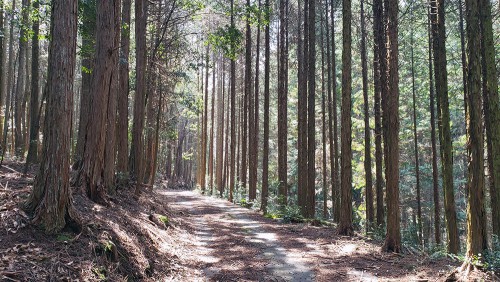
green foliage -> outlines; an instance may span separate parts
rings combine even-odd
[[[109,241],[107,241],[103,244],[104,250],[107,254],[108,253],[112,252],[114,248],[114,244],[113,242],[108,240]]]
[[[65,243],[71,240],[71,236],[70,238],[67,234],[62,233],[64,234],[61,234],[57,235],[56,240],[59,242],[65,242]]]
[[[158,218],[160,221],[166,225],[170,224],[169,223],[169,218],[167,216],[163,215],[159,215]]]
[[[85,66],[81,66],[82,73],[83,72],[89,74],[93,73],[92,72],[92,69],[86,68]]]
[[[253,208],[251,207],[255,204],[254,203],[253,201],[247,201],[247,199],[246,198],[242,198],[241,200],[240,198],[239,205],[247,208]]]
[[[98,280],[101,281],[106,281],[107,279],[107,271],[105,267],[101,266],[99,267],[94,267],[92,268],[92,272],[96,275]]]
[[[470,258],[462,254],[454,255],[456,254],[448,254],[448,257],[458,261],[463,262],[467,261],[474,266],[481,269],[485,269],[487,268],[487,264],[486,264],[482,254],[475,255]]]
[[[226,57],[232,60],[236,60],[238,55],[243,49],[242,41],[243,39],[243,35],[240,30],[234,26],[228,25],[223,26],[225,27],[218,27],[214,32],[209,34],[206,44],[208,44],[214,48],[222,50]]]
[[[410,223],[407,228],[403,228],[401,232],[403,244],[412,246],[417,248],[421,248],[418,238],[418,228],[416,224]]]
[[[194,13],[201,10],[205,8],[205,3],[204,1],[194,0],[179,0],[177,4],[179,8],[185,11],[192,13]]]
[[[428,251],[430,254],[430,258],[431,260],[435,260],[447,257],[448,255],[446,248],[444,245],[438,245],[433,247]]]
[[[386,234],[386,230],[385,226],[381,225],[380,226],[376,226],[372,228],[368,231],[366,233],[368,234],[366,235],[373,238],[376,240],[380,240],[378,241],[384,240]]]
[[[87,57],[91,56],[95,52],[94,48],[95,44],[95,39],[96,17],[96,0],[79,0],[78,5],[78,13],[79,17],[78,22],[78,29],[83,39],[90,42],[90,44],[83,44],[80,49],[79,55]]]
[[[485,267],[490,270],[499,271],[500,271],[500,239],[497,235],[493,235],[492,244],[492,249],[486,252],[484,257],[485,261]]]
[[[284,223],[299,223],[304,222],[304,218],[302,215],[299,207],[294,205],[293,206],[289,205],[291,206],[286,206],[283,210],[282,218]]]

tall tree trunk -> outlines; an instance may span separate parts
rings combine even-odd
[[[27,106],[31,92],[31,47],[28,43],[28,39],[26,39],[27,47],[25,50],[25,65],[24,69],[25,83],[22,103],[21,104],[21,114],[22,112],[21,121],[22,126],[21,129],[23,153],[23,157],[29,145],[28,141],[29,139],[28,129],[29,125],[29,115],[30,113]],[[28,3],[28,9],[30,9],[30,3]],[[26,37],[29,37],[29,34],[26,34]],[[73,123],[72,126],[73,129]]]
[[[327,174],[327,164],[326,141],[326,116],[325,79],[325,64],[324,27],[324,15],[322,12],[320,15],[320,31],[321,29],[320,37],[321,59],[321,109],[322,113],[321,117],[322,127],[322,177],[323,207],[322,216],[326,219],[328,214],[327,197],[328,197]],[[322,9],[326,10],[327,4],[326,2],[322,4]]]
[[[143,140],[145,104],[146,78],[146,62],[147,58],[146,53],[146,38],[147,16],[147,10],[148,2],[144,0],[135,0],[135,18],[136,22],[135,26],[136,42],[136,86],[134,104],[134,115],[132,130],[132,139],[130,156],[129,161],[129,168],[131,177],[136,180],[136,189],[135,194],[139,195],[144,177],[144,165],[143,148],[144,140]]]
[[[117,103],[119,87],[119,52],[121,24],[121,0],[115,0],[114,11],[113,10],[114,18],[112,22],[112,26],[114,33],[111,61],[112,65],[111,84],[110,82],[109,97],[107,106],[106,121],[106,137],[104,163],[104,184],[109,194],[115,194],[116,190],[115,183],[116,138],[117,110]]]
[[[469,157],[468,176],[467,188],[468,192],[467,219],[467,248],[466,255],[468,259],[463,266],[469,265],[474,257],[484,252],[487,248],[486,219],[486,214],[484,206],[484,147],[481,102],[481,72],[480,49],[480,20],[479,6],[478,1],[466,0],[467,40],[468,73],[467,88],[468,113],[467,118],[468,140],[467,144]]]
[[[365,17],[364,8],[364,1],[362,0],[361,3],[361,51],[362,73],[363,88],[364,110],[365,141],[364,156],[365,182],[366,183],[365,188],[366,214],[367,223],[368,229],[372,227],[374,220],[373,190],[372,178],[371,149],[371,138],[369,118],[368,86],[368,69],[367,62]]]
[[[232,202],[235,183],[235,152],[236,146],[235,117],[235,108],[236,90],[235,86],[236,82],[236,65],[235,58],[231,58],[231,63],[230,70],[231,74],[230,91],[230,99],[231,115],[230,122],[231,126],[230,157],[230,161],[229,192],[229,201]],[[231,0],[231,28],[235,29],[234,10],[234,0]],[[231,42],[231,49],[233,52],[236,48],[236,42]]]
[[[280,205],[283,206],[287,205],[288,184],[287,177],[287,136],[288,130],[287,121],[288,89],[286,89],[286,75],[288,59],[288,51],[286,47],[287,21],[286,15],[287,5],[286,0],[280,0],[280,6],[279,10],[280,14],[279,49],[279,53],[278,88],[278,179],[279,183],[278,194],[278,200]]]
[[[351,0],[344,0],[342,4],[343,30],[342,29],[343,39],[342,62],[342,100],[341,131],[341,200],[339,234],[348,236],[353,235],[352,212],[352,132],[351,109],[352,105],[351,96],[352,89],[351,58],[352,39],[351,30],[351,21],[352,17],[351,4]]]
[[[303,11],[300,6],[298,8],[298,40],[299,40],[297,49],[298,65],[298,102],[297,106],[298,124],[298,130],[297,151],[298,157],[297,161],[298,165],[298,171],[307,171],[307,59],[307,26],[307,6],[310,1],[304,0]],[[306,199],[308,180],[308,173],[298,173],[297,178],[298,202],[302,215],[307,216],[307,211]],[[302,27],[304,31],[304,35],[302,38]],[[303,28],[302,25],[302,17],[303,19]]]
[[[483,93],[485,102],[484,113],[487,139],[488,141],[488,160],[490,176],[489,180],[489,189],[491,201],[493,234],[500,236],[500,220],[495,220],[500,218],[500,107],[499,103],[497,71],[495,60],[495,50],[491,9],[491,3],[487,0],[479,0],[480,22],[482,38],[482,47],[483,87]]]
[[[156,120],[154,107],[158,107],[159,101],[158,88],[158,65],[159,61],[157,53],[160,42],[160,35],[161,25],[159,17],[159,11],[162,11],[162,1],[159,1],[157,5],[152,8],[156,8],[152,12],[156,15],[154,21],[155,30],[154,34],[151,34],[150,52],[148,60],[146,90],[146,117],[145,140],[144,160],[145,170],[145,174],[144,183],[148,184],[148,186],[152,187],[154,180],[154,167],[158,156],[155,153],[155,126]]]
[[[158,87],[157,85],[158,91],[158,108],[156,113],[155,132],[154,139],[154,143],[152,151],[153,160],[152,163],[152,168],[149,185],[153,186],[156,176],[156,175],[158,164],[158,157],[160,128],[161,125],[160,120],[161,116],[163,112],[163,101],[164,99],[163,84],[161,81],[157,81]]]
[[[11,14],[9,32],[9,48],[8,52],[9,56],[8,63],[8,72],[6,97],[4,127],[2,144],[4,145],[2,149],[2,161],[3,163],[3,158],[5,154],[8,149],[7,138],[8,132],[9,120],[11,117],[11,104],[14,93],[13,89],[14,79],[15,60],[13,31],[15,22],[14,23],[14,18]],[[15,12],[17,0],[13,0],[12,3],[11,10]]]
[[[208,96],[209,90],[208,92],[209,72],[209,47],[207,44],[206,48],[205,71],[205,76],[204,99],[204,109],[202,131],[201,154],[200,159],[201,157],[200,178],[200,185],[203,193],[205,193],[206,185],[206,179],[207,157],[207,152],[208,116]]]
[[[243,106],[242,127],[241,157],[240,158],[241,163],[240,167],[241,171],[240,174],[240,178],[241,186],[244,192],[246,192],[247,180],[247,172],[248,166],[247,164],[249,147],[248,143],[249,133],[249,128],[251,128],[251,125],[249,125],[249,117],[251,113],[248,109],[252,108],[251,102],[252,96],[252,48],[251,44],[252,40],[250,21],[250,17],[248,17],[246,21],[246,25],[245,46],[245,69]],[[246,6],[250,11],[250,0],[246,0]]]
[[[462,73],[463,95],[464,116],[467,116],[467,66],[466,51],[465,40],[464,19],[463,10],[464,9],[463,5],[462,0],[458,0],[459,12],[459,23],[460,39],[461,51]],[[468,155],[466,150],[462,157],[463,161],[463,167],[467,167],[468,163]],[[463,136],[467,134],[466,122],[461,127]],[[463,169],[464,179],[467,179],[467,170]],[[464,187],[464,191],[466,194],[466,187]]]
[[[81,65],[82,63],[81,73],[82,81],[80,95],[80,106],[79,123],[77,143],[74,155],[74,160],[73,169],[79,169],[82,164],[84,150],[84,146],[86,141],[88,120],[91,115],[90,108],[91,96],[92,72],[94,67],[95,47],[95,34],[96,30],[95,13],[95,8],[96,2],[93,0],[83,4],[81,16],[83,24],[81,30],[82,37],[81,58]]]
[[[307,206],[307,217],[311,218],[315,218],[315,182],[316,178],[315,155],[316,151],[315,112],[316,84],[316,0],[309,1],[308,12],[309,29],[308,34],[308,44],[309,48],[308,53],[308,85],[308,111],[307,126],[308,130],[307,165],[308,179],[306,200]]]
[[[39,89],[39,33],[40,27],[37,15],[33,20],[32,50],[31,78],[30,113],[30,132],[28,154],[26,160],[25,172],[26,172],[30,163],[36,163],[38,160],[38,144],[39,122],[39,102],[38,104],[40,90]],[[39,7],[39,0],[33,0],[33,10],[38,13]]]
[[[240,95],[240,96],[235,99],[237,99],[236,104],[236,112],[237,110],[236,117],[236,125],[237,123],[236,132],[237,140],[235,141],[236,143],[236,171],[235,169],[236,177],[236,185],[241,185],[241,169],[240,171],[241,163],[241,151],[243,131],[242,126],[243,128],[243,105],[242,107],[244,97]],[[244,194],[247,191],[243,191]],[[237,186],[236,188],[240,187],[241,186]]]
[[[332,101],[332,56],[330,42],[329,4],[328,0],[326,0],[325,7],[325,15],[326,25],[325,23],[326,31],[326,41],[327,79],[327,91],[328,125],[329,154],[330,166],[330,179],[332,206],[332,216],[335,221],[335,214],[336,210],[335,203],[337,197],[335,189],[337,188],[335,185],[335,162],[334,155],[333,124]],[[333,15],[333,5],[330,8],[332,11],[331,16],[332,24],[334,20]]]
[[[384,88],[386,64],[385,57],[385,40],[383,18],[383,7],[382,0],[374,0],[373,5],[373,12],[374,22],[373,26],[374,46],[374,59],[373,63],[374,67],[374,98],[375,134],[375,152],[376,174],[376,222],[377,226],[383,226],[385,219],[383,181],[383,164],[382,135],[381,104],[381,98]]]
[[[439,245],[441,244],[440,217],[439,189],[438,166],[438,159],[436,139],[436,133],[435,102],[434,79],[433,71],[432,44],[432,37],[431,28],[430,13],[430,9],[428,9],[429,16],[428,25],[428,58],[429,80],[430,119],[431,127],[431,136],[432,158],[433,191],[434,215],[434,235],[436,244]]]
[[[83,162],[79,172],[79,177],[82,187],[89,198],[95,202],[102,203],[106,202],[106,190],[112,189],[114,182],[108,178],[110,173],[105,170],[112,169],[111,173],[114,177],[114,168],[113,163],[106,162],[106,151],[111,153],[114,161],[114,147],[108,151],[106,144],[115,142],[112,140],[108,140],[108,131],[114,131],[114,118],[110,119],[110,112],[115,113],[116,107],[112,108],[114,104],[113,99],[117,76],[118,56],[118,50],[114,47],[118,44],[119,36],[117,25],[117,17],[119,20],[120,0],[97,2],[96,39],[96,59],[95,68],[93,72],[91,92],[91,104],[92,114],[89,118],[87,129],[87,134],[84,147]],[[110,164],[112,168],[108,167]]]
[[[335,35],[335,1],[331,0],[331,14],[332,26],[331,30],[332,48],[331,68],[332,74],[332,93],[333,97],[331,98],[329,103],[331,108],[333,108],[332,115],[330,118],[330,124],[333,118],[333,134],[330,133],[330,141],[333,137],[333,154],[331,154],[331,158],[333,158],[332,179],[332,185],[333,217],[335,222],[339,222],[340,218],[341,199],[340,190],[339,161],[338,128],[338,123],[337,119],[338,115],[337,110],[337,90],[336,57],[335,52],[336,48]],[[332,140],[329,145],[332,146]],[[332,128],[330,128],[330,132],[332,131]]]
[[[410,34],[411,56],[411,65],[412,87],[413,113],[413,124],[414,146],[415,167],[416,187],[417,218],[418,222],[417,224],[418,230],[418,238],[420,243],[423,244],[422,237],[423,232],[422,225],[422,219],[421,196],[420,174],[419,157],[418,145],[417,122],[417,106],[415,78],[414,50],[414,40],[413,27]],[[411,14],[412,22],[414,22],[413,11],[412,9]]]
[[[223,167],[224,145],[223,141],[224,135],[224,112],[225,108],[224,97],[224,89],[223,82],[225,78],[225,62],[223,58],[220,60],[222,64],[222,80],[219,76],[219,88],[217,92],[217,100],[218,104],[217,109],[217,126],[216,149],[216,187],[219,191],[222,196],[223,189]]]
[[[220,191],[221,198],[226,187],[229,187],[229,179],[230,177],[228,176],[229,172],[230,152],[230,129],[229,125],[230,125],[229,121],[230,117],[230,98],[231,92],[230,94],[230,89],[228,89],[226,101],[226,106],[225,113],[226,111],[225,122],[225,138],[224,161],[224,166],[223,183],[222,187]],[[225,85],[225,81],[223,81],[223,90]],[[230,86],[231,82],[229,82],[228,88],[230,88]]]
[[[130,43],[131,5],[131,0],[123,0],[121,26],[121,34],[119,68],[119,87],[117,100],[116,149],[117,147],[116,166],[116,171],[123,176],[128,175],[128,150],[129,146],[128,141],[128,109],[129,87],[129,65]]]
[[[270,32],[269,23],[265,27],[265,53],[264,76],[264,121],[263,143],[262,164],[262,182],[261,205],[261,209],[265,215],[267,212],[267,208],[269,192],[269,123],[269,106],[270,102],[269,98],[270,94]],[[265,0],[265,5],[267,13],[269,13],[270,4],[270,0]],[[270,15],[266,13],[266,18],[269,19]]]
[[[28,15],[29,0],[22,0],[21,24],[20,28],[19,47],[19,57],[16,93],[14,101],[15,103],[15,110],[14,114],[15,124],[15,152],[16,156],[22,159],[24,156],[24,143],[22,131],[22,117],[24,113],[22,111],[22,106],[24,99],[25,75],[25,66],[26,56],[27,42],[25,38],[28,24]]]
[[[215,125],[214,118],[215,105],[216,93],[216,58],[214,52],[213,57],[213,61],[212,86],[211,109],[211,121],[210,138],[209,145],[210,143],[209,152],[209,156],[208,158],[209,162],[208,166],[209,176],[209,183],[210,195],[214,194],[213,193],[214,167],[214,123]]]
[[[7,69],[5,65],[6,55],[6,49],[5,51],[6,43],[6,36],[7,30],[5,27],[5,22],[6,18],[4,8],[5,10],[5,5],[4,0],[0,0],[0,31],[4,35],[0,39],[0,73],[2,74],[0,77],[0,109],[3,107],[3,103],[6,95],[6,85]],[[3,133],[3,121],[4,117],[0,110],[0,133]],[[0,148],[5,149],[3,142],[2,144],[3,139],[0,139]]]
[[[71,116],[73,104],[73,84],[76,59],[77,23],[77,1],[53,0],[52,4],[51,37],[48,64],[48,86],[47,93],[46,122],[51,125],[44,127],[44,138],[40,169],[35,179],[33,191],[28,200],[26,207],[29,212],[34,214],[33,221],[41,226],[48,233],[57,233],[66,226],[80,229],[78,217],[72,203],[71,191],[69,185],[69,172],[71,121]]]
[[[385,160],[386,174],[387,204],[387,231],[385,241],[382,249],[387,252],[395,252],[397,253],[401,251],[400,216],[399,205],[399,97],[398,50],[398,13],[399,9],[397,0],[386,0],[385,4],[387,19],[388,59],[387,86],[388,90],[384,98],[387,102],[383,102],[383,117],[385,140],[386,156]]]
[[[432,33],[434,56],[434,64],[436,91],[439,106],[438,108],[439,132],[441,147],[441,155],[443,182],[445,212],[447,229],[448,247],[448,252],[457,254],[460,249],[460,244],[458,232],[453,180],[453,155],[450,122],[450,114],[448,96],[447,68],[445,38],[446,38],[445,27],[445,23],[444,0],[439,0],[435,1],[431,1],[431,7]]]
[[[257,186],[258,154],[259,132],[259,89],[260,85],[259,81],[260,49],[260,44],[261,24],[260,17],[257,24],[256,47],[256,54],[255,77],[255,90],[253,96],[253,105],[251,105],[253,113],[253,118],[251,114],[250,128],[252,129],[252,133],[249,139],[249,197],[250,201],[255,200],[256,196]],[[261,1],[259,0],[258,3],[259,11],[261,8]]]

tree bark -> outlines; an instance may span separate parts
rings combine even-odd
[[[213,62],[212,85],[211,108],[211,121],[209,146],[209,155],[208,160],[209,162],[208,166],[209,178],[209,183],[210,195],[213,195],[214,172],[214,123],[215,125],[214,118],[215,105],[216,93],[216,58],[214,53],[213,56]]]
[[[307,171],[307,71],[307,36],[307,8],[309,1],[304,0],[303,8],[302,10],[299,4],[298,11],[298,40],[299,40],[297,49],[298,65],[298,101],[297,105],[298,125],[298,130],[297,151],[298,157],[297,161],[298,165],[298,171]],[[302,215],[307,217],[306,193],[307,195],[308,173],[298,173],[297,178],[298,202]],[[302,27],[304,31],[304,35],[302,38]],[[303,20],[303,28],[301,23]]]
[[[250,21],[249,14],[246,21],[245,50],[245,66],[243,106],[242,127],[241,147],[240,166],[240,183],[244,193],[246,193],[247,183],[248,157],[249,147],[248,143],[250,123],[249,118],[251,113],[248,109],[252,108],[251,102],[252,96],[252,48],[251,44],[252,40]],[[250,13],[250,0],[246,0],[247,13]]]
[[[278,192],[278,201],[281,207],[287,205],[288,184],[287,177],[287,134],[288,130],[287,121],[287,107],[288,91],[286,88],[286,78],[288,51],[286,48],[286,36],[287,32],[286,27],[287,27],[286,20],[287,22],[286,14],[287,4],[286,0],[280,0],[280,6],[279,10],[280,16],[279,46],[278,95],[278,179],[279,183]]]
[[[431,25],[430,14],[430,9],[428,8],[429,17],[428,24],[428,58],[429,80],[430,119],[431,127],[431,136],[432,158],[433,191],[434,215],[434,235],[436,244],[439,245],[441,244],[440,217],[439,189],[438,166],[438,159],[436,139],[436,130],[435,105],[435,101],[434,78],[433,74],[432,41]]]
[[[500,218],[500,104],[498,92],[498,85],[497,72],[495,60],[495,50],[491,9],[491,5],[490,1],[484,0],[479,0],[480,22],[482,38],[481,44],[482,54],[483,81],[484,113],[487,139],[488,141],[488,162],[490,175],[489,182],[489,189],[491,201],[493,234],[500,236],[500,220],[495,220]]]
[[[96,2],[94,1],[88,1],[83,6],[81,16],[83,24],[81,30],[82,37],[81,58],[82,69],[81,70],[82,82],[80,94],[80,110],[77,143],[74,155],[74,160],[73,169],[79,169],[82,164],[84,150],[84,146],[87,134],[87,127],[90,115],[90,109],[92,76],[92,72],[94,67],[95,47],[95,40],[96,24],[94,15]]]
[[[484,205],[484,147],[481,102],[481,72],[480,49],[480,35],[477,30],[480,30],[480,15],[478,1],[466,0],[467,40],[468,73],[467,88],[468,113],[467,118],[468,139],[467,144],[469,157],[467,190],[468,192],[467,219],[467,248],[466,255],[468,259],[465,263],[468,264],[475,257],[487,249],[486,216]]]
[[[8,63],[8,67],[9,71],[8,72],[6,97],[5,112],[3,139],[2,143],[4,146],[2,150],[2,161],[5,154],[8,149],[7,138],[8,132],[9,120],[11,117],[11,104],[14,93],[13,89],[14,79],[14,74],[15,64],[14,60],[15,56],[14,51],[14,43],[13,45],[14,40],[13,35],[14,24],[14,19],[11,15],[9,31],[9,48],[8,52],[9,56]],[[16,0],[13,0],[12,3],[11,10],[15,12],[16,6]]]
[[[374,220],[373,190],[371,155],[371,136],[369,119],[368,84],[368,69],[367,62],[365,17],[364,8],[364,1],[362,0],[361,3],[361,51],[362,73],[363,88],[364,110],[365,142],[364,151],[365,184],[366,216],[368,229],[372,227]]]
[[[0,30],[3,35],[0,39],[0,71],[3,75],[0,76],[0,110],[4,104],[3,104],[6,94],[6,79],[8,72],[5,64],[6,62],[6,36],[7,30],[5,26],[6,19],[5,10],[4,12],[5,6],[4,0],[0,0]],[[3,122],[4,116],[0,111],[0,134],[3,133]],[[0,147],[4,151],[3,137],[0,141]]]
[[[335,167],[334,150],[333,129],[332,96],[332,72],[334,72],[332,69],[332,55],[331,48],[333,52],[334,50],[330,45],[330,37],[329,4],[328,0],[327,0],[325,4],[325,18],[326,22],[325,26],[326,32],[326,46],[327,74],[327,97],[328,119],[328,130],[329,150],[330,172],[331,200],[332,198],[332,216],[335,221],[335,214],[336,210],[335,203],[337,197],[336,193],[335,176]],[[332,24],[334,20],[333,15],[333,6],[331,6],[331,18]]]
[[[77,0],[52,0],[51,37],[48,60],[49,64],[46,116],[46,122],[51,125],[44,127],[44,141],[40,169],[35,179],[33,191],[26,205],[28,211],[34,214],[33,221],[42,227],[48,233],[57,233],[66,226],[72,227],[76,230],[80,229],[78,217],[72,203],[71,191],[69,185],[69,172],[71,121],[71,116],[73,104],[73,84],[76,59],[77,23]]]
[[[341,204],[340,215],[339,234],[353,236],[352,211],[352,132],[351,109],[352,105],[351,96],[352,92],[351,53],[352,44],[351,29],[351,21],[352,17],[351,4],[351,0],[344,0],[342,6],[343,28],[342,32],[343,36],[342,65],[342,100],[341,131]]]
[[[384,133],[386,137],[385,142],[386,154],[385,162],[386,172],[387,206],[387,231],[385,241],[382,249],[387,252],[394,252],[399,253],[401,249],[400,219],[399,202],[399,104],[399,87],[398,60],[398,13],[399,9],[397,0],[386,0],[385,4],[387,20],[388,58],[388,70],[387,74],[388,90],[386,94],[383,111]]]
[[[438,116],[439,132],[441,147],[441,157],[443,181],[444,199],[448,244],[448,252],[457,254],[460,249],[454,193],[453,174],[453,165],[452,144],[450,124],[450,114],[448,96],[448,92],[446,51],[445,40],[446,36],[445,29],[445,23],[444,0],[431,1],[431,13],[433,38],[435,82],[436,88],[436,93],[438,101]]]
[[[373,5],[373,12],[374,22],[373,26],[374,46],[374,59],[373,63],[374,67],[374,98],[375,134],[375,152],[376,174],[376,223],[379,227],[383,225],[385,221],[383,178],[383,164],[382,135],[381,102],[382,92],[384,91],[386,63],[385,58],[385,36],[383,18],[383,5],[382,0],[374,0]]]
[[[259,89],[260,85],[259,80],[260,50],[260,41],[261,27],[260,16],[257,24],[256,47],[256,53],[255,76],[255,90],[252,96],[253,104],[249,105],[252,108],[253,116],[250,112],[250,128],[252,129],[252,133],[249,137],[249,200],[252,201],[256,199],[257,185],[258,156],[259,130]],[[261,1],[259,0],[258,3],[259,11],[261,8]]]
[[[329,102],[331,108],[333,108],[332,113],[332,117],[330,117],[330,121],[333,117],[333,129],[333,133],[330,133],[330,140],[331,140],[333,136],[333,154],[330,155],[333,160],[332,179],[332,184],[333,218],[335,222],[339,222],[340,218],[340,204],[341,200],[340,193],[339,160],[338,131],[338,123],[337,119],[338,115],[337,111],[337,90],[336,57],[335,52],[336,48],[335,35],[335,9],[334,5],[335,1],[331,0],[331,14],[332,26],[331,30],[332,48],[331,68],[332,72],[332,95],[331,102]],[[332,140],[329,145],[332,146]],[[332,131],[330,128],[330,132]]]
[[[38,17],[33,18],[32,52],[31,77],[31,86],[30,109],[30,132],[28,154],[26,160],[25,172],[26,172],[30,163],[36,163],[38,160],[38,144],[39,122],[39,102],[38,104],[40,90],[39,89],[39,34],[40,26]],[[39,0],[33,0],[33,10],[38,12],[39,8]]]
[[[230,169],[229,184],[229,201],[232,202],[235,183],[235,155],[236,143],[235,120],[235,108],[236,90],[235,86],[236,82],[236,63],[234,58],[231,58],[230,69],[231,74],[230,89],[230,99],[231,115],[230,122],[231,126],[230,130],[231,134],[230,149],[230,164],[229,171]],[[235,27],[234,14],[234,0],[231,0],[231,26],[234,30]],[[234,50],[236,49],[235,42],[231,42],[231,49]]]
[[[326,140],[326,115],[325,78],[325,64],[324,27],[324,15],[322,12],[320,15],[320,31],[321,29],[320,37],[321,59],[321,107],[322,141],[322,187],[323,205],[322,216],[326,219],[328,214],[327,197],[328,197],[327,174],[327,163]],[[322,2],[322,9],[326,9],[327,3],[323,5]]]
[[[113,163],[106,162],[106,152],[110,152],[114,158],[114,148],[107,151],[107,143],[113,143],[115,140],[108,140],[108,131],[115,131],[114,119],[110,117],[110,112],[115,113],[116,107],[112,108],[114,104],[113,99],[113,89],[116,84],[118,61],[118,52],[115,47],[118,42],[119,37],[115,20],[120,15],[116,15],[117,11],[119,14],[120,0],[115,0],[111,1],[99,1],[97,4],[96,37],[96,49],[95,68],[93,72],[91,92],[91,102],[90,107],[92,111],[86,130],[87,134],[84,146],[83,163],[80,169],[78,178],[81,182],[82,188],[90,199],[98,203],[105,203],[107,191],[111,189],[114,184],[108,177],[114,176],[114,168]],[[112,176],[105,170],[112,169]]]
[[[146,63],[147,59],[146,52],[146,38],[147,16],[147,10],[148,2],[144,0],[135,0],[135,17],[136,23],[135,27],[136,41],[136,87],[134,103],[134,115],[132,130],[132,139],[130,156],[129,161],[129,168],[131,177],[136,180],[136,187],[135,194],[139,196],[144,176],[144,165],[143,148],[144,140],[143,140],[145,104],[146,78]]]
[[[206,48],[205,59],[205,76],[204,99],[204,109],[202,131],[201,154],[200,159],[201,157],[200,178],[200,185],[203,193],[205,193],[206,187],[206,178],[207,156],[207,152],[208,116],[208,96],[209,90],[208,92],[209,70],[209,47],[207,44]]]
[[[116,148],[117,148],[116,163],[116,172],[122,176],[128,176],[128,150],[129,146],[128,141],[128,109],[129,87],[129,65],[130,43],[131,6],[131,0],[123,0],[122,8],[120,54],[119,63],[119,87],[117,101]]]
[[[219,191],[222,196],[223,189],[223,167],[224,145],[223,141],[224,139],[224,115],[225,107],[224,96],[225,96],[223,83],[225,76],[225,62],[223,58],[221,59],[222,67],[222,79],[219,78],[219,88],[217,93],[218,95],[217,99],[218,103],[217,112],[217,126],[216,149],[216,187]]]
[[[28,25],[28,15],[29,0],[22,0],[21,24],[20,28],[19,47],[19,51],[18,55],[19,59],[16,91],[14,102],[15,102],[15,113],[14,111],[15,126],[14,130],[15,134],[15,153],[17,157],[22,159],[24,156],[25,147],[24,149],[24,141],[22,131],[22,117],[24,114],[22,110],[22,106],[24,99],[25,75],[25,65],[26,57],[27,41],[25,40],[26,34],[26,29]]]
[[[264,128],[263,137],[262,169],[262,182],[261,205],[261,209],[265,215],[267,212],[267,208],[269,192],[269,106],[270,102],[269,98],[270,94],[270,28],[268,23],[265,27],[265,53],[264,76],[264,111],[263,124]],[[269,12],[270,6],[270,0],[265,0],[265,6],[267,11]],[[267,18],[269,19],[270,15],[266,14]]]
[[[306,195],[307,211],[307,218],[315,218],[315,184],[316,176],[315,155],[316,151],[315,112],[316,86],[316,0],[309,1],[308,22],[309,22],[308,39],[308,47],[309,45],[308,54],[308,91],[307,95],[308,99],[308,110],[307,125],[308,131],[307,144],[308,142],[307,153],[308,181]]]
[[[419,156],[418,145],[417,122],[417,104],[415,79],[414,48],[414,40],[413,27],[410,33],[411,56],[411,65],[412,87],[413,113],[413,124],[414,146],[415,169],[416,187],[417,219],[418,220],[417,224],[418,238],[421,245],[423,242],[422,214],[421,201],[421,196],[420,173]],[[411,13],[412,22],[414,22],[413,9]]]

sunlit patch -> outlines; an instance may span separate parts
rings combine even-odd
[[[369,282],[378,281],[378,278],[375,276],[365,271],[361,271],[356,269],[351,269],[347,274],[352,280],[357,281]]]
[[[273,233],[260,232],[256,232],[255,235],[258,239],[262,239],[268,241],[276,241],[276,235]]]
[[[346,244],[346,245],[342,247],[341,252],[344,255],[349,255],[353,253],[357,248],[357,245],[355,244]]]

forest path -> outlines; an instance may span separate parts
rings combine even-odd
[[[318,227],[307,224],[285,224],[263,217],[261,213],[231,203],[224,199],[201,195],[193,191],[167,190],[158,190],[162,197],[166,199],[168,208],[175,216],[179,228],[186,230],[189,235],[190,254],[196,262],[196,267],[204,276],[201,280],[220,281],[445,281],[448,274],[456,267],[456,263],[446,259],[432,259],[426,255],[384,253],[380,251],[381,241],[376,241],[359,235],[351,237],[337,235],[334,227]]]
[[[167,190],[162,192],[169,200],[169,209],[186,218],[184,223],[196,236],[195,246],[198,250],[197,255],[204,273],[207,278],[215,280],[247,280],[270,281],[314,281],[314,273],[303,257],[303,253],[299,250],[285,249],[280,242],[278,233],[265,227],[269,224],[261,215],[253,211],[217,198],[204,196],[192,191]]]

